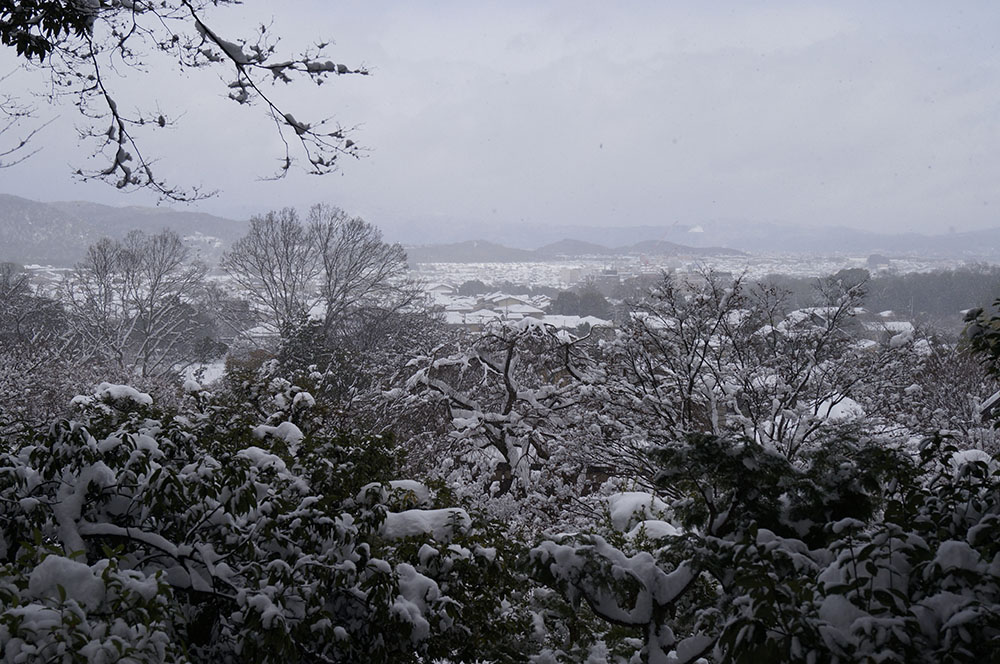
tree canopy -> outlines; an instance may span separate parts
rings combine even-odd
[[[665,275],[643,300],[627,303],[620,325],[575,335],[534,318],[491,323],[479,331],[444,331],[410,310],[384,309],[400,327],[388,337],[369,334],[368,317],[327,331],[323,313],[342,321],[397,300],[391,271],[360,269],[368,260],[323,264],[317,243],[305,291],[326,308],[293,307],[306,318],[256,353],[232,354],[218,378],[180,377],[196,322],[241,299],[188,288],[205,277],[169,233],[98,243],[69,280],[93,282],[94,289],[45,294],[13,265],[0,268],[0,661],[129,662],[505,662],[622,664],[680,662],[990,662],[1000,643],[1000,446],[991,423],[981,421],[981,398],[995,392],[997,315],[972,309],[965,342],[943,342],[911,330],[874,338],[863,324],[865,283],[840,278],[820,281],[813,306],[797,307],[775,286],[715,274]],[[341,238],[390,269],[402,258],[363,222],[329,208],[311,214],[332,244]],[[311,232],[290,210],[257,219],[256,242],[289,248]],[[263,301],[244,302],[230,322],[255,327],[278,314]],[[346,278],[352,297],[328,299],[324,269]],[[357,348],[351,331],[375,341]],[[119,374],[132,385],[100,378]]]

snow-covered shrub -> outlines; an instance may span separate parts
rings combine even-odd
[[[615,626],[632,626],[632,632],[604,644],[619,653],[630,638],[640,640],[631,651],[656,662],[693,662],[704,656],[712,661],[852,662],[874,660],[890,662],[989,661],[1000,645],[1000,466],[968,454],[956,456],[957,447],[939,439],[928,440],[918,459],[877,445],[842,442],[838,449],[823,451],[794,463],[753,443],[732,443],[709,437],[697,437],[659,453],[661,489],[672,497],[666,529],[651,529],[652,536],[624,537],[613,530],[563,535],[544,541],[530,552],[536,576],[576,605]]]
[[[589,390],[587,373],[589,361],[581,348],[585,342],[530,317],[517,322],[497,322],[467,341],[438,347],[433,354],[413,358],[406,386],[385,393],[386,400],[405,400],[414,409],[438,415],[440,430],[429,442],[423,437],[412,444],[421,455],[427,471],[455,486],[460,495],[495,517],[507,520],[512,527],[535,531],[563,520],[574,505],[574,499],[593,490],[594,480],[588,476],[587,431],[582,425],[587,414],[583,396]]]
[[[742,591],[719,641],[717,650],[723,658],[742,663],[770,659],[793,662],[821,661],[950,662],[992,661],[1000,645],[1000,474],[994,464],[978,460],[961,463],[957,473],[951,461],[957,448],[933,439],[924,444],[919,480],[902,482],[879,519],[867,522],[845,519],[827,524],[827,545],[810,550],[797,540],[782,538],[767,530],[750,531],[729,550],[738,565],[733,591]]]
[[[519,593],[508,570],[511,545],[489,546],[489,536],[461,509],[448,509],[417,484],[395,482],[391,439],[313,430],[288,440],[289,427],[255,431],[201,392],[186,412],[163,414],[145,395],[125,386],[102,385],[95,395],[77,399],[78,418],[54,422],[48,430],[4,442],[10,451],[0,458],[0,639],[2,660],[270,662],[424,661],[430,657],[462,661],[520,651],[519,642],[508,635],[522,619],[505,599]],[[390,490],[395,486],[414,493],[414,502],[403,506]]]

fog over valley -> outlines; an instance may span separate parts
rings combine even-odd
[[[260,181],[281,167],[282,144],[265,109],[242,107],[227,97],[227,71],[188,67],[178,76],[171,53],[146,53],[153,77],[133,76],[129,67],[101,70],[122,110],[149,109],[150,121],[133,129],[156,160],[155,176],[174,186],[218,192],[196,208],[226,218],[245,219],[273,208],[331,201],[388,229],[418,227],[420,233],[458,226],[490,231],[522,223],[531,226],[694,226],[714,222],[855,228],[873,232],[941,234],[996,227],[998,157],[995,8],[983,1],[954,8],[927,3],[772,3],[761,7],[727,2],[708,7],[645,3],[622,8],[598,3],[508,3],[502,7],[452,2],[425,7],[344,1],[334,11],[314,0],[282,12],[259,0],[248,0],[240,11],[206,8],[218,32],[252,36],[257,23],[270,23],[287,57],[330,32],[329,59],[352,70],[367,67],[369,76],[335,75],[322,85],[262,87],[287,112],[309,124],[331,116],[363,150],[332,178],[315,179],[296,166],[282,181]],[[86,158],[99,142],[79,143],[78,130],[91,127],[73,111],[73,96],[57,96],[54,105],[30,94],[50,91],[44,72],[17,71],[17,55],[12,47],[0,52],[0,73],[13,72],[1,88],[35,109],[34,122],[21,122],[22,131],[5,134],[0,150],[43,123],[29,168],[4,170],[0,191],[42,201],[85,200],[115,205],[156,203],[157,191],[139,190],[123,201],[114,189],[73,180],[72,171],[101,172],[107,165]],[[92,129],[100,138],[109,128],[102,118]],[[433,242],[482,238],[478,232]]]

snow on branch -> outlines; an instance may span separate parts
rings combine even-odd
[[[20,29],[15,20],[67,20],[73,29],[58,27],[39,30],[37,47],[19,54],[34,67],[47,70],[51,78],[50,98],[69,96],[87,122],[79,130],[81,138],[95,145],[91,158],[102,164],[96,168],[78,168],[74,173],[83,180],[103,180],[122,190],[153,189],[162,199],[189,201],[214,195],[198,185],[180,186],[158,175],[155,158],[142,149],[149,133],[175,125],[165,111],[134,106],[115,87],[112,75],[146,75],[157,52],[170,56],[183,68],[229,68],[228,97],[241,105],[262,104],[284,147],[276,169],[265,177],[280,178],[299,165],[310,174],[322,175],[336,171],[343,157],[359,158],[363,151],[350,136],[351,131],[329,118],[303,118],[297,109],[285,108],[266,86],[277,84],[291,84],[307,80],[319,85],[336,76],[369,74],[368,69],[332,61],[327,54],[328,43],[315,44],[292,57],[278,57],[277,39],[271,37],[270,27],[262,24],[251,39],[231,39],[209,24],[204,11],[213,6],[240,4],[232,0],[173,0],[159,3],[133,2],[96,3],[78,16],[69,17],[72,8],[37,8],[0,25],[5,28]],[[0,148],[0,166],[13,164],[2,159],[23,149],[37,129],[23,135],[13,148]],[[15,101],[4,97],[0,108],[17,108]]]

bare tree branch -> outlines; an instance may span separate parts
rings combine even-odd
[[[80,129],[80,137],[97,145],[91,157],[105,161],[103,165],[92,169],[77,168],[75,175],[84,180],[102,180],[124,190],[151,189],[162,199],[188,201],[214,195],[198,186],[178,186],[155,174],[154,161],[140,149],[148,133],[174,124],[160,109],[128,112],[113,88],[112,75],[123,76],[132,71],[145,72],[155,53],[170,55],[182,68],[226,67],[234,76],[227,85],[229,98],[240,104],[262,103],[284,147],[278,168],[268,178],[281,178],[299,163],[307,173],[321,175],[337,171],[340,157],[361,157],[362,150],[349,135],[350,131],[326,118],[301,120],[266,90],[266,85],[294,83],[304,79],[320,85],[332,76],[369,74],[365,67],[352,67],[327,59],[327,42],[306,49],[294,57],[278,57],[277,40],[271,38],[268,26],[262,25],[252,39],[229,40],[207,22],[204,11],[210,7],[240,4],[235,0],[170,0],[162,2],[56,3],[25,7],[7,2],[0,3],[0,43],[17,48],[18,55],[35,68],[48,71],[51,80],[50,97],[72,96],[78,111],[90,121]],[[14,165],[1,159],[23,149],[38,130],[25,134],[12,149],[0,150],[0,165]],[[15,99],[0,99],[0,103],[15,104]]]

